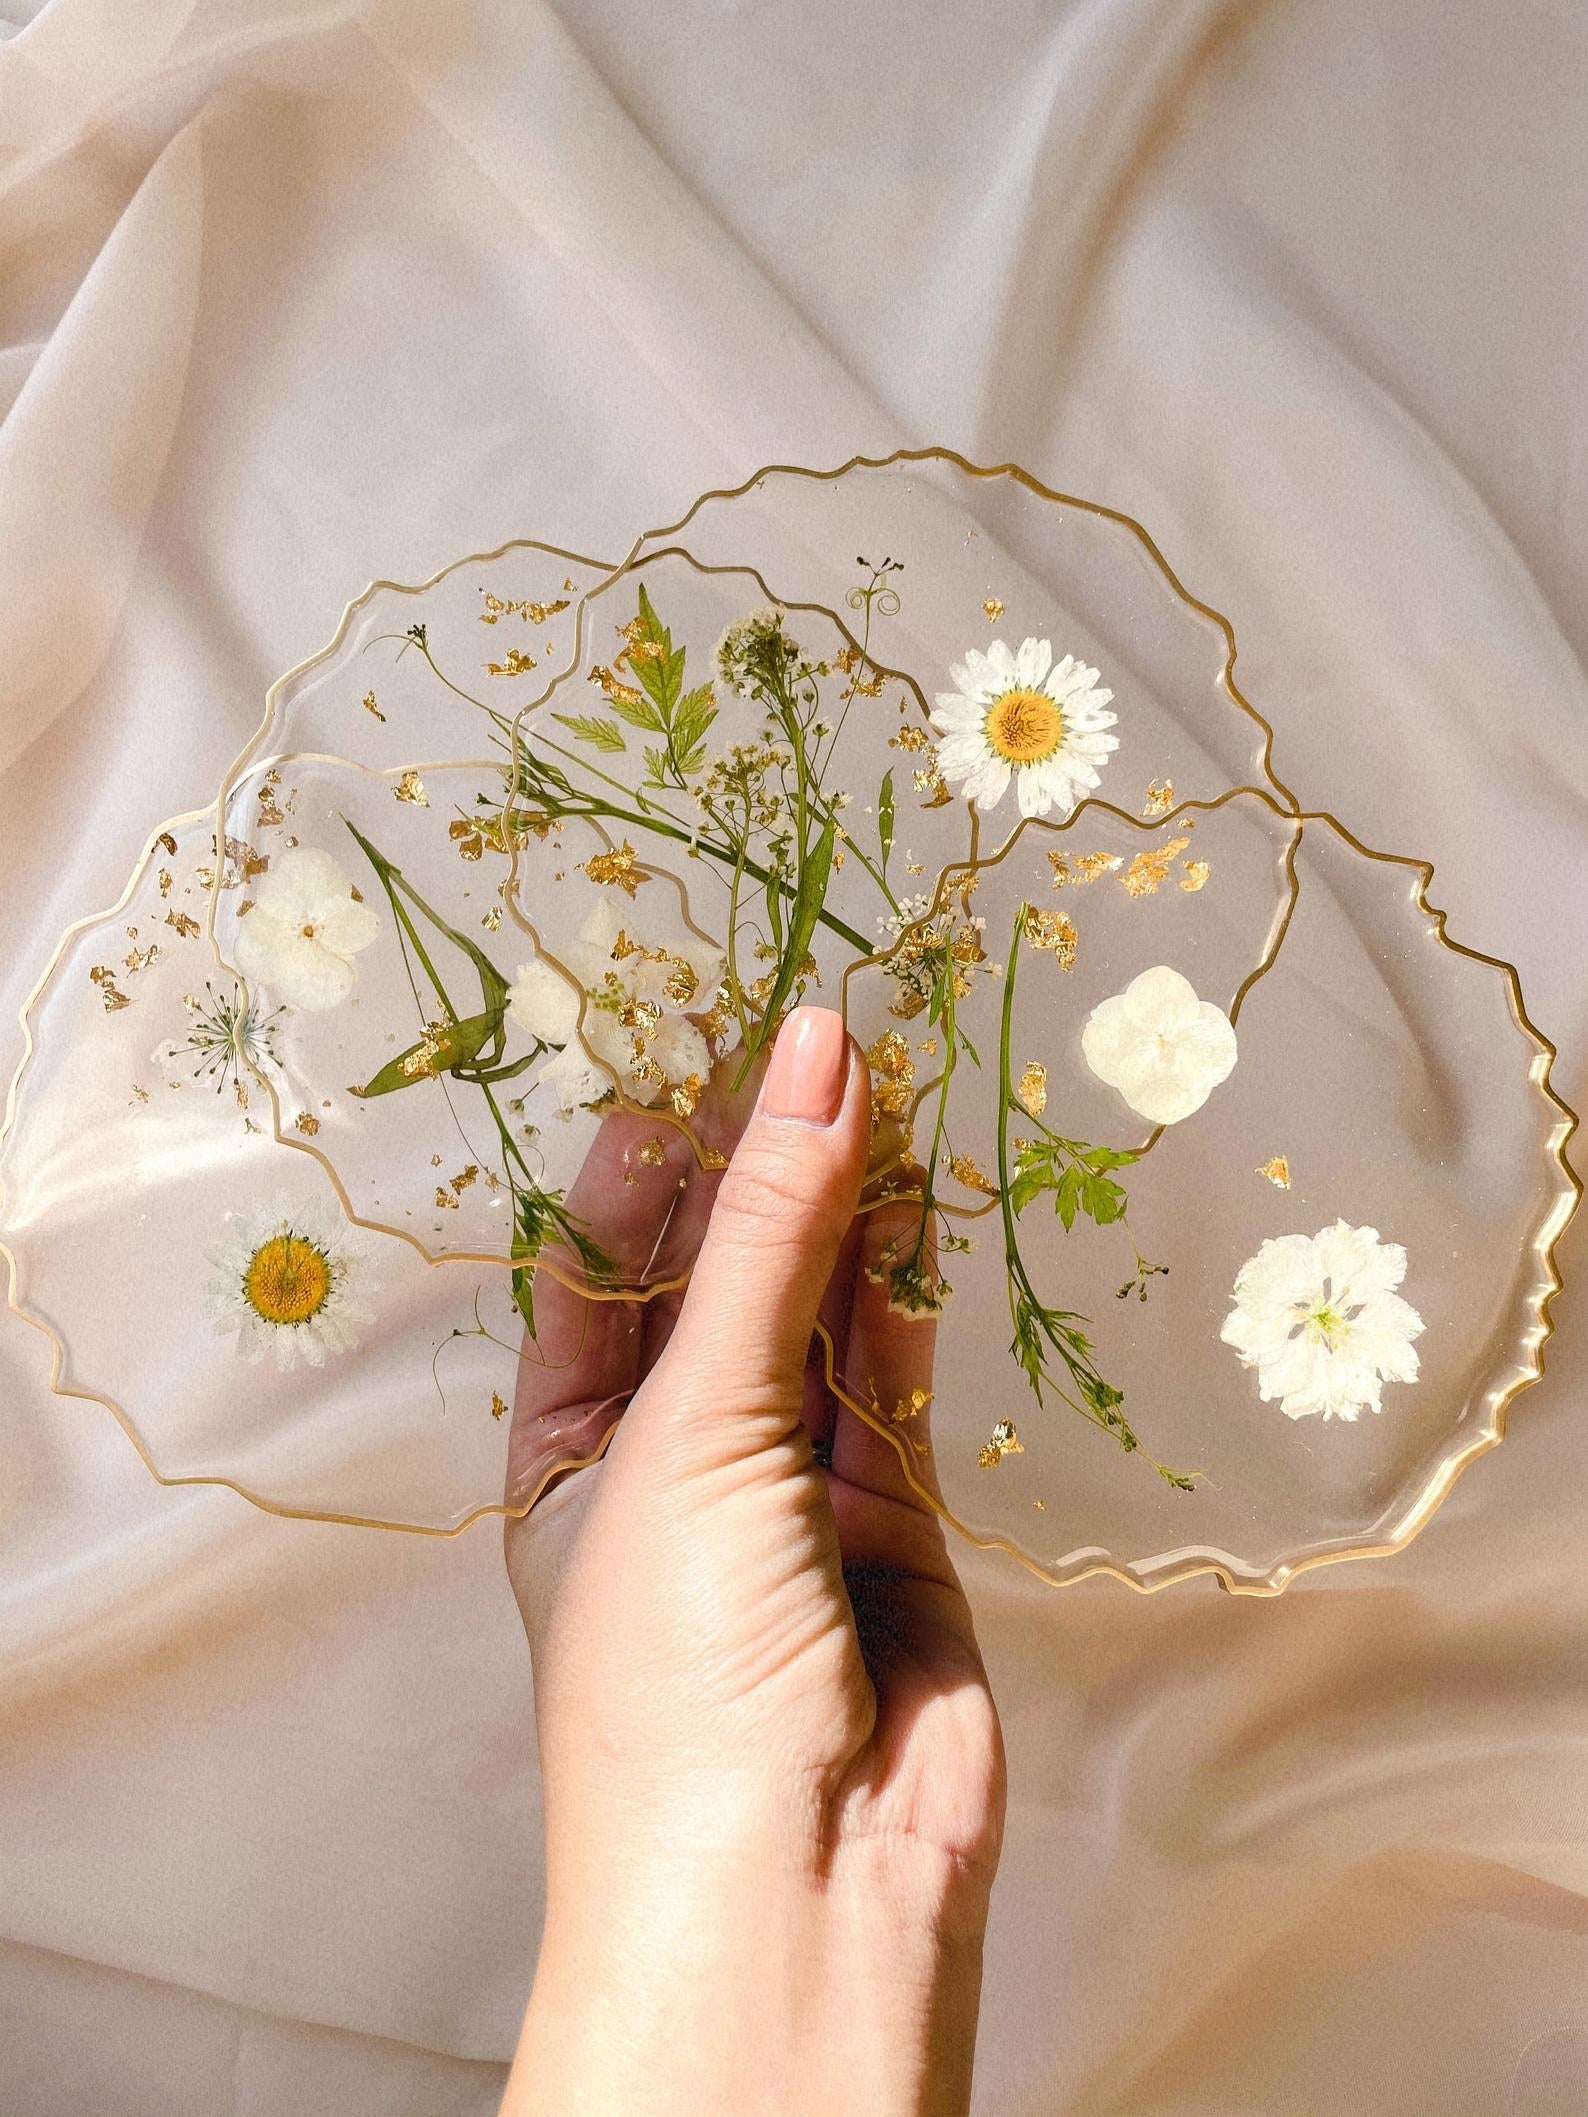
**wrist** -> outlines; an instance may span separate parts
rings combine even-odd
[[[709,2108],[742,2117],[794,2117],[854,2107],[873,2117],[954,2117],[968,2108],[986,1905],[986,1883],[954,1873],[928,1848],[888,1846],[871,1863],[849,1846],[834,1872],[821,1876],[747,1858],[616,1863],[590,1848],[552,1887],[540,1960],[505,2112],[510,2117],[694,2116]]]

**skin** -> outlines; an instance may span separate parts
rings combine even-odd
[[[687,1291],[638,1304],[583,1301],[540,1276],[537,1338],[521,1360],[510,1450],[510,1491],[532,1490],[547,1462],[610,1441],[598,1463],[563,1478],[506,1536],[507,1566],[532,1648],[545,1809],[547,1912],[541,1957],[503,2107],[506,2117],[701,2117],[702,2112],[945,2117],[968,2110],[986,1914],[1001,1841],[1006,1786],[1000,1729],[968,1607],[936,1517],[910,1489],[893,1446],[833,1399],[813,1331],[818,1315],[834,1336],[839,1370],[886,1408],[931,1383],[933,1325],[892,1315],[864,1269],[910,1217],[907,1206],[856,1214],[871,1140],[869,1073],[834,1014],[801,1008],[785,1024],[757,1099],[716,1091],[699,1115],[706,1136],[736,1149],[726,1174],[702,1174],[672,1130],[624,1113],[607,1118],[569,1203],[638,1283],[694,1267]],[[641,1142],[669,1142],[659,1168],[638,1160]],[[908,1426],[917,1445],[928,1440],[926,1411]]]

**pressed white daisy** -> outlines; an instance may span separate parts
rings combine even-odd
[[[205,1306],[218,1334],[236,1333],[238,1352],[253,1362],[272,1356],[279,1371],[289,1370],[300,1362],[319,1369],[329,1354],[353,1349],[373,1314],[365,1302],[374,1289],[360,1251],[347,1240],[345,1227],[334,1206],[310,1200],[297,1208],[280,1205],[250,1218],[232,1214],[226,1240],[209,1256],[219,1275],[205,1286]]]
[[[1093,1008],[1082,1031],[1082,1053],[1093,1073],[1118,1091],[1136,1113],[1159,1126],[1179,1122],[1202,1107],[1214,1087],[1229,1077],[1237,1058],[1237,1036],[1225,1013],[1213,1003],[1200,1000],[1189,980],[1167,965],[1143,970],[1123,991]]]
[[[337,1005],[351,990],[357,975],[353,957],[374,942],[380,923],[373,909],[354,897],[352,881],[327,851],[302,846],[278,854],[259,886],[254,907],[238,921],[234,946],[237,966],[247,978],[263,983],[273,998],[313,1013]]]
[[[707,1039],[688,1015],[710,1010],[726,967],[721,953],[691,938],[652,948],[627,930],[607,898],[596,902],[578,937],[557,951],[586,998],[582,1037],[578,1030],[581,991],[551,964],[538,957],[519,966],[509,997],[510,1016],[526,1032],[559,1049],[536,1076],[553,1090],[563,1111],[597,1103],[612,1090],[614,1073],[629,1099],[650,1105],[670,1086],[710,1075],[712,1061]]]
[[[1363,1407],[1379,1412],[1384,1381],[1416,1381],[1420,1367],[1412,1342],[1426,1328],[1422,1318],[1396,1291],[1407,1269],[1405,1248],[1380,1241],[1377,1230],[1338,1221],[1311,1237],[1296,1234],[1267,1240],[1238,1273],[1233,1292],[1234,1306],[1219,1334],[1248,1367],[1257,1367],[1261,1400],[1279,1400],[1281,1410],[1292,1419],[1321,1414],[1354,1422]]]
[[[990,810],[1001,799],[1014,775],[1021,816],[1042,816],[1056,807],[1067,816],[1084,794],[1098,786],[1100,769],[1119,742],[1108,732],[1118,718],[1106,709],[1114,693],[1097,685],[1098,672],[1068,655],[1053,664],[1050,641],[1027,637],[1016,652],[996,638],[985,651],[973,648],[949,672],[957,690],[939,694],[930,721],[942,738],[936,757],[942,774],[981,810]]]

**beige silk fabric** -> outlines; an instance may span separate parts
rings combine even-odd
[[[15,1011],[63,924],[114,899],[151,824],[209,798],[276,673],[318,648],[368,577],[411,579],[518,534],[604,556],[759,466],[939,441],[1139,515],[1192,590],[1235,618],[1243,687],[1276,726],[1275,768],[1379,848],[1430,855],[1455,936],[1515,961],[1572,1102],[1587,1092],[1588,428],[1585,422],[1588,14],[1573,0],[807,0],[799,9],[629,0],[219,0],[0,0],[0,867],[6,1074],[20,1051]],[[977,2108],[991,2117],[1554,2117],[1588,2108],[1588,1328],[1569,1288],[1588,1251],[1578,1230],[1547,1377],[1408,1554],[1315,1572],[1277,1601],[1232,1600],[1204,1581],[1145,1600],[1106,1580],[1055,1593],[993,1559],[964,1558],[1011,1744],[1010,1838],[989,1939]],[[158,1490],[101,1410],[50,1396],[44,1340],[0,1319],[0,2111],[7,2117],[420,2117],[493,2111],[533,1966],[541,1902],[530,1672],[491,1526],[448,1543],[267,1519],[225,1492]],[[188,1326],[175,1307],[146,1318],[180,1363]]]

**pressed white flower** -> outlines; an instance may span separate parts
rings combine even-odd
[[[1233,1292],[1235,1305],[1220,1331],[1221,1340],[1234,1348],[1245,1366],[1257,1368],[1261,1398],[1295,1419],[1317,1414],[1354,1421],[1363,1407],[1379,1412],[1384,1381],[1416,1381],[1420,1367],[1412,1342],[1426,1328],[1420,1315],[1396,1292],[1407,1267],[1404,1247],[1382,1242],[1373,1227],[1352,1228],[1342,1218],[1312,1237],[1297,1234],[1267,1240],[1238,1273]]]
[[[648,1104],[693,1075],[705,1080],[713,1063],[707,1040],[688,1014],[710,1010],[725,970],[723,954],[692,939],[653,948],[623,926],[608,898],[597,902],[579,935],[557,951],[585,996],[583,1035],[578,1034],[580,990],[554,966],[538,957],[519,966],[508,1000],[511,1018],[530,1035],[560,1049],[536,1077],[552,1088],[563,1111],[595,1103],[612,1090],[614,1073],[629,1099]]]
[[[264,985],[274,999],[317,1013],[335,1006],[350,993],[357,974],[353,958],[375,940],[380,923],[373,909],[354,898],[350,879],[329,852],[302,846],[278,854],[260,884],[253,908],[237,922],[234,946],[237,965],[246,978]]]
[[[1016,652],[996,638],[984,652],[973,647],[949,672],[957,690],[939,694],[930,721],[942,738],[936,758],[942,774],[981,810],[990,810],[1001,799],[1014,775],[1021,816],[1042,816],[1057,806],[1066,816],[1085,793],[1098,787],[1100,769],[1119,742],[1108,732],[1118,718],[1106,709],[1114,693],[1097,685],[1098,672],[1067,655],[1054,664],[1050,642],[1028,637]]]
[[[1189,980],[1170,967],[1160,965],[1141,972],[1124,990],[1093,1009],[1082,1031],[1082,1054],[1096,1076],[1117,1089],[1133,1110],[1153,1124],[1173,1124],[1193,1114],[1234,1068],[1238,1052],[1235,1031],[1222,1009],[1199,998]]]
[[[329,1354],[353,1349],[373,1314],[365,1302],[374,1289],[361,1252],[347,1241],[345,1228],[334,1206],[312,1200],[296,1208],[279,1205],[251,1218],[230,1214],[231,1229],[210,1258],[219,1275],[205,1286],[205,1305],[218,1334],[236,1333],[239,1352],[253,1362],[271,1354],[279,1371],[289,1370],[300,1362],[319,1369]]]

